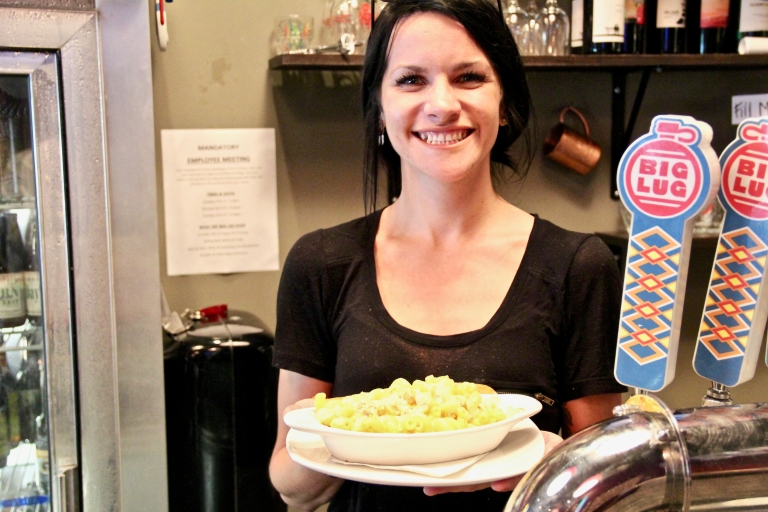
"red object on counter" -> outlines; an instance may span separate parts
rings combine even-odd
[[[228,318],[228,304],[221,304],[200,309],[197,313],[201,321],[206,322],[212,322]]]

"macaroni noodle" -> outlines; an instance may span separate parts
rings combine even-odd
[[[371,391],[339,398],[327,399],[325,393],[317,393],[314,398],[316,419],[326,426],[353,431],[384,433],[410,433],[454,430],[494,423],[508,417],[499,406],[497,397],[479,394],[481,389],[489,389],[470,382],[455,382],[447,376],[436,377],[429,375],[424,381],[416,380],[412,384],[401,378],[397,379],[387,388],[378,388]]]

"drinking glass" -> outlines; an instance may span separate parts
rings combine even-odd
[[[569,19],[565,11],[558,5],[557,0],[547,0],[545,5],[542,10],[537,13],[536,20],[539,55],[557,56],[570,54],[570,26]]]
[[[302,50],[310,48],[312,44],[313,30],[314,21],[312,17],[294,14],[292,14],[284,18],[277,19],[275,23],[275,28],[272,35],[271,45],[273,54],[277,55],[287,53],[291,51]]]
[[[521,55],[541,55],[540,40],[541,42],[541,29],[537,16],[539,11],[536,0],[530,0],[525,10],[528,17],[528,38],[525,45],[521,49]]]
[[[341,43],[344,50],[350,53],[361,53],[360,44],[355,44],[367,41],[371,28],[371,3],[363,0],[327,0],[324,9],[320,38],[320,45],[335,45]],[[377,1],[377,12],[380,8]]]
[[[525,55],[530,43],[530,21],[528,12],[521,8],[517,0],[508,0],[505,10],[504,17],[508,27],[513,36],[521,54]]]

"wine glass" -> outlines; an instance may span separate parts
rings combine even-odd
[[[541,42],[541,29],[537,16],[539,11],[536,0],[530,0],[525,10],[528,17],[528,37],[525,45],[521,51],[521,55],[541,55],[540,40]]]
[[[508,27],[513,36],[521,54],[525,55],[530,43],[530,18],[528,12],[520,7],[517,0],[508,0],[507,4],[505,8],[504,17]]]
[[[365,42],[370,33],[371,27],[371,3],[366,0],[328,0],[325,5],[320,34],[320,44],[325,45],[335,45],[341,43],[346,51],[350,53],[357,53],[361,43]],[[376,12],[380,11],[379,5]]]
[[[570,25],[568,16],[562,8],[558,5],[557,0],[547,0],[545,5],[542,10],[537,13],[536,20],[536,24],[538,32],[538,47],[540,55],[555,56],[570,54]]]

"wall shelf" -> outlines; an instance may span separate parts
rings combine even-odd
[[[610,72],[612,77],[610,159],[611,177],[611,199],[619,200],[616,178],[616,173],[621,157],[630,143],[634,128],[651,74],[655,71],[694,71],[698,70],[717,71],[756,69],[768,70],[768,55],[708,54],[704,55],[684,54],[627,54],[623,55],[574,55],[554,57],[532,56],[522,58],[527,72],[565,71],[570,72]],[[270,59],[269,66],[271,70],[342,71],[361,71],[363,64],[363,55],[343,55],[336,53],[310,55],[294,54],[279,55]],[[640,83],[631,108],[629,118],[626,117],[626,87],[627,75],[634,72],[641,72]]]
[[[529,70],[554,71],[606,71],[623,70],[627,71],[660,68],[666,70],[726,69],[761,68],[768,68],[768,55],[710,54],[706,55],[680,54],[676,55],[644,54],[642,55],[573,55],[557,57],[533,56],[524,58],[525,67]],[[270,70],[362,70],[363,55],[343,55],[336,53],[307,55],[297,54],[292,55],[286,54],[273,57],[269,62]]]

